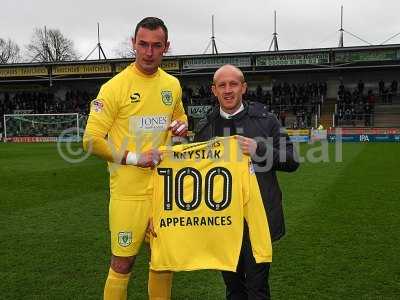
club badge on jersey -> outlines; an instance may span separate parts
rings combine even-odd
[[[132,232],[119,232],[118,235],[118,242],[120,246],[125,247],[129,246],[132,242]]]
[[[162,101],[165,105],[170,106],[171,106],[171,105],[173,101],[172,91],[161,91]]]

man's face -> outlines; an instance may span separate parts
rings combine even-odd
[[[214,78],[214,83],[212,87],[213,94],[217,97],[222,110],[228,113],[232,113],[236,111],[240,106],[242,102],[242,96],[246,91],[247,86],[245,82],[242,82],[241,74],[237,70],[229,68],[219,70],[219,71]]]
[[[155,30],[150,30],[146,28],[140,27],[135,38],[132,39],[133,49],[136,50],[136,59],[135,63],[139,70],[145,74],[150,75],[156,72],[161,63],[163,55],[167,52],[170,43],[165,41],[165,34],[162,28],[160,26]]]

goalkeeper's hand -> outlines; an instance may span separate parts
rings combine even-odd
[[[126,165],[134,165],[139,167],[146,168],[150,167],[150,168],[154,167],[158,165],[162,159],[162,156],[160,151],[155,149],[151,149],[140,154],[137,154],[129,151],[125,152],[125,154],[121,162],[121,164]]]
[[[169,126],[169,128],[174,136],[181,136],[179,137],[187,136],[188,130],[188,124],[180,120],[174,120]]]

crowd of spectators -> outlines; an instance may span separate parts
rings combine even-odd
[[[337,104],[335,114],[336,124],[341,125],[352,125],[354,126],[358,123],[363,121],[365,126],[369,126],[373,121],[373,115],[376,98],[372,90],[368,90],[368,95],[364,95],[364,83],[360,80],[356,88],[352,92],[350,89],[346,89],[343,83],[339,84],[337,99]]]
[[[183,103],[185,106],[192,105],[212,105],[216,102],[212,95],[211,88],[210,86],[202,85],[201,84],[198,88],[192,89],[194,88],[190,87],[184,85],[183,87],[182,85],[182,99]]]
[[[53,93],[48,91],[46,92],[23,92],[7,93],[9,92],[0,93],[0,132],[3,128],[3,114],[9,114],[21,113],[30,114],[57,113],[73,113],[88,114],[90,101],[96,96],[86,91],[74,90],[69,90],[62,96],[57,96]]]
[[[392,104],[393,100],[393,98],[397,95],[398,89],[398,80],[393,80],[390,84],[390,81],[387,85],[383,80],[380,80],[378,84],[378,89],[379,97],[381,98],[381,102],[384,104]]]
[[[269,107],[270,112],[274,113],[281,122],[282,126],[296,128],[306,128],[312,126],[311,122],[312,116],[316,114],[318,109],[318,105],[322,104],[327,92],[327,86],[326,82],[320,82],[294,83],[290,84],[287,82],[274,82],[271,89],[265,89],[260,85],[254,87],[250,87],[244,96],[245,100],[261,102]],[[216,102],[212,95],[210,86],[202,85],[194,89],[190,87],[183,86],[183,101],[185,106],[192,105],[212,105]],[[291,121],[287,125],[287,120]]]
[[[271,92],[267,91],[264,99],[269,107],[271,112],[274,112],[284,127],[299,128],[307,128],[312,126],[312,117],[318,113],[318,106],[322,105],[327,93],[327,86],[326,82],[318,81],[320,82],[294,83],[282,82],[274,83]],[[257,99],[260,96],[261,92],[259,87],[257,87],[255,95]],[[288,125],[286,119],[291,115],[295,117],[290,118],[292,121]]]
[[[266,89],[260,85],[249,87],[244,99],[252,101],[258,101],[268,106],[270,111],[275,114],[281,122],[282,126],[294,128],[307,128],[312,126],[312,117],[318,113],[318,106],[322,105],[326,97],[327,89],[326,81],[300,83],[273,82],[272,88]],[[1,121],[3,115],[17,112],[28,113],[66,113],[70,112],[84,114],[88,114],[90,101],[95,98],[95,93],[78,90],[68,90],[61,96],[50,91],[42,92],[28,92],[0,93],[0,113]],[[398,82],[394,80],[390,82],[379,81],[375,90],[371,89],[366,90],[364,82],[360,80],[355,88],[348,88],[341,83],[338,90],[337,99],[337,104],[335,112],[336,124],[343,125],[354,125],[362,123],[366,126],[372,126],[375,103],[380,102],[386,104],[391,104],[398,91]],[[216,103],[211,91],[211,86],[202,84],[195,88],[183,85],[182,90],[182,97],[185,108],[191,105],[212,105]]]
[[[49,92],[19,92],[11,94],[6,92],[1,94],[0,95],[0,108],[3,114],[11,114],[16,112],[14,111],[24,111],[34,113],[42,113],[49,112],[50,109],[55,100],[54,94]]]
[[[375,106],[377,102],[385,104],[392,104],[393,98],[397,95],[398,83],[395,79],[390,83],[386,85],[383,80],[379,81],[377,90],[378,92],[377,96],[371,88],[366,91],[364,82],[359,79],[357,86],[353,90],[344,86],[343,82],[339,85],[337,99],[337,104],[335,114],[336,124],[341,125],[349,125],[356,126],[360,125],[369,126],[373,126]]]
[[[88,115],[90,108],[90,103],[94,98],[95,100],[96,94],[97,92],[93,93],[87,92],[89,91],[83,91],[78,90],[74,91],[67,91],[65,95],[64,101],[61,101],[61,103],[58,103],[58,111],[69,112],[81,113],[82,114]]]
[[[89,103],[92,99],[94,95],[92,95],[86,91],[75,90],[77,91],[70,90],[65,93],[64,97],[56,97],[54,93],[50,92],[32,92],[0,93],[0,108],[1,114],[11,114],[20,111],[24,111],[37,114],[40,113],[70,113],[68,112],[87,114],[89,106]]]
[[[248,100],[255,101],[268,105],[270,111],[276,114],[284,126],[299,128],[311,126],[311,118],[316,112],[317,106],[321,104],[326,94],[326,82],[313,82],[294,84],[290,84],[286,82],[275,82],[271,89],[263,89],[260,85],[249,88],[244,98]],[[89,102],[96,96],[86,91],[74,90],[69,90],[62,96],[49,91],[43,92],[32,92],[0,93],[0,114],[11,114],[16,112],[33,113],[66,113],[71,112],[84,114],[88,114]],[[215,105],[215,99],[212,94],[210,86],[202,84],[195,88],[183,85],[182,90],[182,96],[185,109],[190,105]],[[287,119],[291,120],[290,124],[287,124]]]

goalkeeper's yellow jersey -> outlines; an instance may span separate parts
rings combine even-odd
[[[96,99],[91,102],[90,114],[85,132],[84,141],[96,138],[108,138],[108,147],[99,148],[104,152],[111,151],[114,161],[119,162],[126,150],[138,153],[166,144],[170,133],[168,127],[172,121],[178,119],[187,121],[181,99],[182,93],[179,81],[159,68],[157,72],[151,76],[143,74],[136,67],[134,63],[125,69],[102,86]],[[120,200],[142,200],[149,199],[152,194],[152,169],[121,165],[109,162],[110,180],[110,190],[111,198],[116,198]]]
[[[249,157],[242,155],[235,137],[221,138],[206,142],[174,146],[163,153],[164,158],[154,173],[154,193],[152,207],[152,214],[154,227],[157,237],[151,239],[151,269],[156,270],[188,271],[202,269],[214,269],[232,271],[236,270],[242,242],[244,218],[248,224],[253,253],[257,263],[272,261],[272,248],[268,224],[256,177]]]

